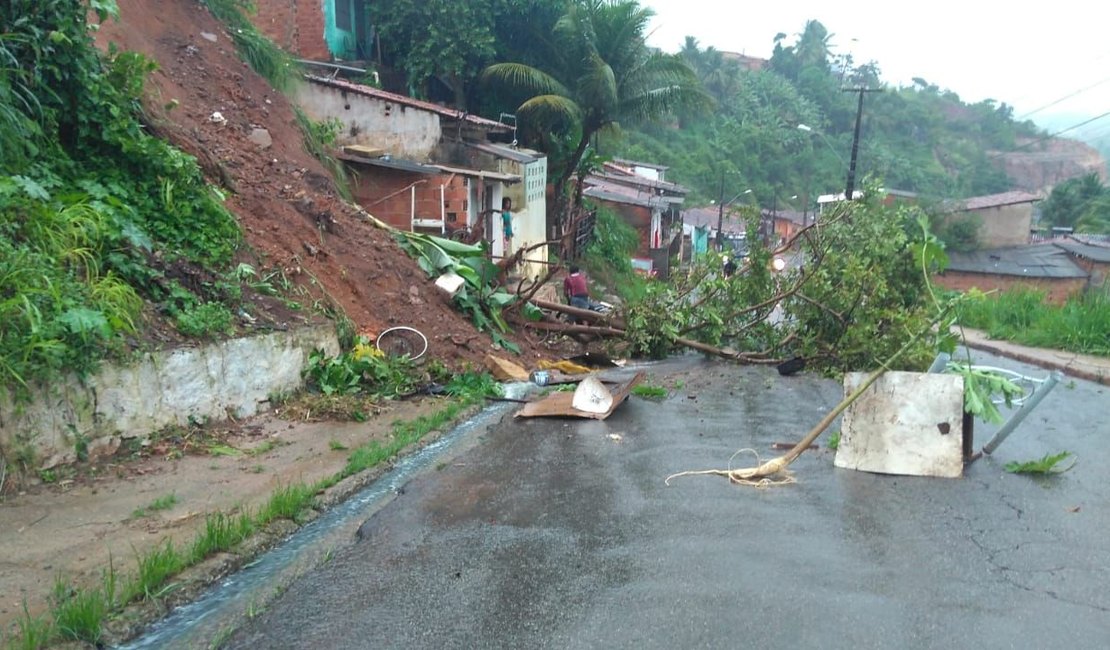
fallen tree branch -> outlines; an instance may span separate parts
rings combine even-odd
[[[706,470],[685,471],[670,475],[664,481],[668,486],[673,478],[691,475],[715,475],[727,477],[731,483],[759,487],[767,487],[792,483],[794,479],[787,473],[787,467],[810,446],[829,425],[881,377],[895,361],[914,346],[923,337],[929,333],[948,314],[948,309],[943,309],[927,326],[913,336],[897,351],[885,361],[855,390],[841,401],[833,410],[828,413],[811,429],[809,433],[788,452],[782,456],[761,463],[756,467],[721,470],[714,469]]]

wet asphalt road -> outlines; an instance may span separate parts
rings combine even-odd
[[[793,466],[798,484],[765,490],[733,486],[718,477],[684,477],[664,486],[665,476],[683,470],[727,467],[732,452],[750,446],[766,457],[777,454],[770,444],[797,439],[843,396],[838,383],[810,376],[780,377],[771,369],[742,367],[687,358],[652,368],[648,383],[683,386],[662,403],[632,398],[605,422],[507,419],[416,479],[359,529],[359,540],[290,585],[282,597],[240,628],[223,648],[961,648],[1110,647],[1110,450],[1110,389],[1083,381],[1064,381],[998,450],[967,468],[963,480],[892,477],[835,469],[831,450],[807,452]],[[1080,457],[1073,471],[1046,480],[1006,474],[1002,464],[1067,449]],[[1042,375],[1047,371],[978,353],[977,361]],[[977,422],[977,448],[988,439],[991,429]]]

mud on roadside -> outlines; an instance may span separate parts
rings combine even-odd
[[[204,527],[207,514],[258,510],[278,488],[296,483],[311,484],[339,473],[346,465],[352,451],[365,444],[389,441],[396,421],[409,421],[440,410],[445,401],[427,397],[417,400],[377,404],[364,422],[312,421],[312,412],[292,407],[227,425],[188,428],[154,437],[149,445],[123,452],[112,459],[71,469],[51,483],[37,483],[0,499],[0,641],[14,636],[25,603],[32,617],[48,614],[48,598],[58,577],[70,584],[95,585],[110,564],[125,577],[136,573],[136,559],[169,541],[177,547],[186,547]],[[379,477],[392,466],[390,462],[347,478],[317,495],[317,507],[298,522],[278,519],[230,552],[218,554],[172,578],[174,587],[158,598],[135,603],[105,626],[106,641],[119,642],[133,636],[172,608],[190,601],[215,581],[230,574],[282,540],[298,528]],[[408,453],[439,438],[443,431],[432,431],[400,453]],[[151,508],[158,500],[167,507]]]

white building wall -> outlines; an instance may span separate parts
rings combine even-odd
[[[343,123],[343,130],[338,136],[338,145],[360,145],[380,149],[387,153],[406,159],[424,162],[428,161],[442,134],[439,116],[429,111],[316,83],[306,82],[298,86],[293,100],[313,119],[319,121],[337,119]]]

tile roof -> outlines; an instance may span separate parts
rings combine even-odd
[[[495,143],[467,143],[467,146],[501,158],[504,158],[515,162],[527,164],[541,159],[545,157],[543,153],[529,149],[509,146]]]
[[[1097,262],[1103,262],[1110,263],[1110,246],[1103,246],[1075,241],[1054,241],[1053,244],[1062,249],[1074,255],[1088,259]]]
[[[713,231],[717,229],[720,212],[716,206],[708,207],[689,208],[683,211],[683,222],[687,225],[708,228]],[[746,233],[746,224],[739,214],[733,213],[726,208],[721,229],[723,233]]]
[[[1072,261],[1062,249],[1052,244],[1035,244],[1024,246],[982,250],[965,253],[953,252],[949,253],[949,271],[1016,276],[1035,278],[1085,278],[1088,274]]]
[[[606,171],[594,173],[587,177],[587,182],[594,177],[618,183],[650,188],[684,195],[688,193],[689,189],[676,183],[655,180],[627,172],[609,163],[605,163]]]
[[[1044,199],[1042,195],[1021,191],[1011,191],[1003,193],[974,197],[946,202],[945,207],[948,212],[976,210],[1023,203],[1030,203]]]
[[[584,189],[583,194],[592,198],[663,210],[669,209],[671,203],[666,198],[637,188],[610,182],[591,176],[588,181],[588,186]]]
[[[305,78],[311,82],[343,90],[365,96],[389,101],[429,111],[445,117],[462,120],[475,125],[497,130],[510,131],[511,127],[500,122],[467,113],[456,109],[390,92],[367,86],[343,80],[306,74]]]

